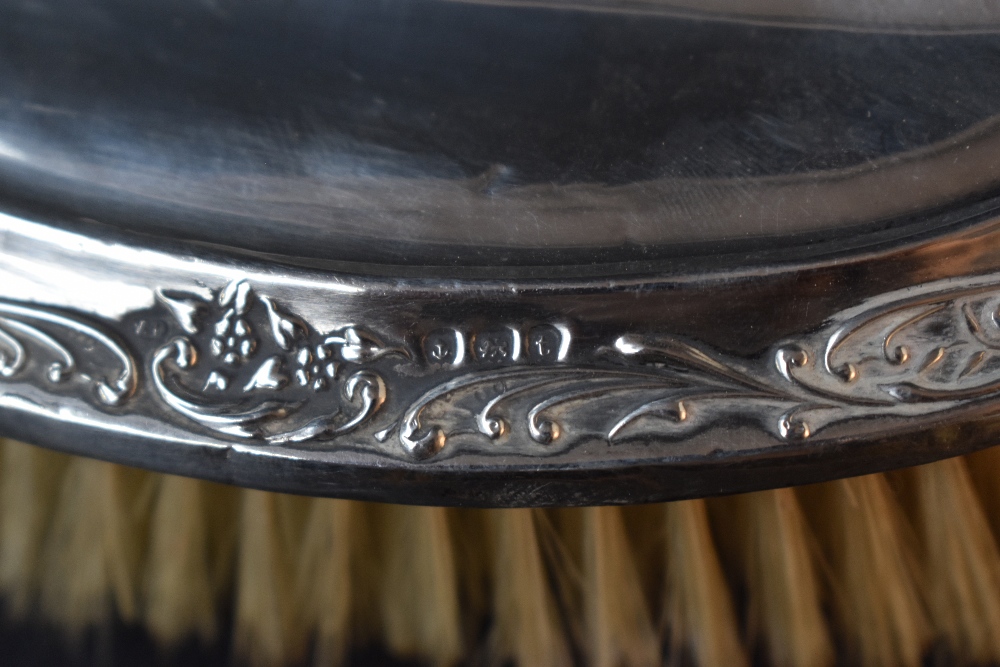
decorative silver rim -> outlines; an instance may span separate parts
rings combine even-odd
[[[943,427],[987,418],[1000,396],[1000,278],[990,240],[998,233],[990,221],[854,259],[738,272],[535,282],[396,279],[300,269],[180,246],[156,247],[141,239],[97,238],[11,215],[0,215],[0,365],[4,429],[41,444],[148,467],[288,491],[416,502],[499,504],[634,502],[761,487],[788,481],[777,470],[794,468],[799,482],[953,454],[955,445],[932,444]],[[916,443],[908,448],[884,444],[891,435]],[[987,444],[971,437],[964,448]]]

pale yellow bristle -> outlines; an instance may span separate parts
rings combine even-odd
[[[918,524],[924,550],[924,561],[932,622],[954,651],[974,664],[995,664],[1000,660],[1000,556],[986,517],[973,488],[965,462],[961,459],[949,459],[907,471],[913,488]]]
[[[283,542],[277,495],[246,489],[241,494],[240,521],[240,537],[237,551],[236,590],[234,621],[234,650],[239,658],[254,667],[276,667],[294,662],[301,657],[305,649],[298,640],[302,629],[295,628],[294,608],[295,604],[290,559]]]
[[[568,644],[575,648],[574,656],[581,654],[586,643],[585,618],[581,611],[584,606],[584,591],[586,587],[582,570],[583,522],[583,512],[579,509],[538,509],[533,516],[539,545],[545,561],[549,566],[550,585],[554,599],[561,613]]]
[[[353,594],[352,579],[352,562],[354,558],[354,537],[357,530],[356,504],[342,500],[316,499],[311,501],[295,573],[298,622],[314,637],[314,661],[317,666],[334,667],[342,664],[351,636],[350,626]]]
[[[152,519],[149,552],[145,563],[144,612],[146,625],[153,637],[166,646],[175,646],[192,637],[208,642],[215,638],[217,630],[216,605],[210,557],[210,542],[203,499],[203,482],[175,476],[159,476]]]
[[[491,589],[494,576],[493,561],[495,546],[491,524],[487,510],[450,508],[448,512],[452,543],[457,570],[463,637],[478,637],[485,631],[492,613]]]
[[[664,584],[664,561],[666,530],[663,513],[665,505],[661,504],[648,504],[619,507],[631,548],[631,552],[648,602],[655,618],[659,612]]]
[[[901,508],[884,475],[872,475],[830,482],[801,490],[810,519],[831,569],[831,582],[834,616],[851,663],[867,667],[917,667],[932,638],[921,595],[924,586],[920,577],[911,532]]]
[[[0,589],[4,598],[7,613],[18,619],[24,619],[31,609],[38,592],[40,572],[39,559],[42,543],[52,517],[63,475],[70,457],[5,439],[2,443],[2,461],[0,465]]]
[[[660,664],[660,643],[652,622],[646,599],[627,536],[620,509],[615,507],[582,508],[582,558],[584,650],[590,667],[644,667]]]
[[[381,510],[383,539],[382,547],[386,562],[382,573],[381,610],[384,637],[387,647],[396,655],[423,659],[442,667],[456,663],[463,654],[463,645],[456,568],[447,510],[435,507],[386,506]]]
[[[1000,539],[1000,447],[993,447],[973,453],[965,458],[967,467],[987,518],[990,523],[995,538]]]
[[[823,614],[820,588],[810,546],[812,539],[797,497],[792,489],[779,489],[736,497],[714,504],[713,521],[736,553],[730,558],[741,570],[747,597],[747,626],[751,643],[760,647],[774,667],[825,667],[833,663],[834,655],[829,631]]]
[[[705,502],[700,499],[666,504],[663,511],[666,529],[665,589],[663,607],[663,624],[668,634],[673,664],[682,664],[688,655],[693,664],[703,667],[718,665],[740,667],[748,663],[740,638],[730,590],[724,577],[709,526]]]
[[[382,590],[385,573],[386,556],[383,535],[383,507],[376,504],[350,501],[355,515],[352,524],[355,529],[352,538],[352,646],[367,646],[382,642]]]
[[[494,538],[493,622],[489,643],[489,664],[497,666],[511,664],[521,667],[568,667],[571,663],[566,637],[551,590],[547,571],[535,524],[536,509],[494,510],[489,516]]]
[[[210,576],[213,597],[217,600],[226,602],[217,606],[228,607],[233,595],[237,547],[239,541],[240,517],[242,494],[240,488],[207,482],[200,482],[200,491],[208,540],[207,544],[209,556]]]
[[[72,636],[79,637],[90,627],[110,623],[114,611],[126,622],[135,621],[137,614],[137,589],[144,536],[141,524],[148,502],[143,491],[152,480],[144,473],[85,458],[73,458],[69,464],[53,518],[51,529],[45,539],[41,561],[40,602],[43,613],[60,623]]]
[[[607,667],[745,665],[751,652],[756,664],[778,667],[830,667],[837,646],[841,663],[866,667],[916,667],[936,641],[966,664],[1000,663],[1000,553],[989,524],[1000,530],[1000,449],[972,455],[973,470],[960,458],[906,471],[728,498],[632,508],[484,511],[391,506],[278,495],[162,476],[5,442],[0,460],[0,588],[7,611],[21,618],[35,609],[73,638],[118,619],[145,627],[163,646],[174,647],[192,637],[211,640],[232,600],[234,651],[240,661],[261,667],[301,664],[311,654],[317,667],[337,667],[351,649],[379,640],[390,653],[443,667],[456,664]],[[738,621],[733,596],[745,603]]]

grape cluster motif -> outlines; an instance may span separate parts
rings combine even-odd
[[[295,356],[298,367],[294,374],[295,379],[300,386],[310,386],[315,391],[321,391],[327,389],[330,383],[336,376],[338,368],[338,362],[333,359],[334,352],[329,345],[324,343],[316,346],[314,350],[307,347],[300,347]]]
[[[253,356],[257,349],[259,342],[255,336],[246,316],[250,306],[250,287],[248,283],[242,281],[228,284],[219,295],[220,305],[226,309],[221,317],[214,325],[214,335],[210,342],[210,348],[213,355],[221,358],[225,365],[235,367],[247,363]]]

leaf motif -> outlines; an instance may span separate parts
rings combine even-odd
[[[297,317],[281,312],[270,297],[260,297],[260,301],[265,305],[267,312],[272,335],[277,345],[284,350],[291,350],[296,340],[307,338],[309,330],[307,324]]]
[[[244,315],[248,310],[251,303],[252,295],[251,288],[248,282],[244,280],[238,280],[228,283],[221,291],[219,297],[219,302],[221,306],[228,306],[232,305],[236,315]]]
[[[344,332],[345,343],[341,349],[341,356],[345,361],[361,362],[376,358],[383,350],[383,346],[381,342],[369,335],[359,331],[353,327],[349,327]]]
[[[922,373],[936,366],[944,357],[946,352],[946,348],[940,346],[929,352],[928,353],[919,368],[918,372]]]
[[[959,374],[959,378],[962,378],[972,374],[982,367],[983,364],[987,356],[987,352],[982,350],[970,356],[963,371]]]
[[[207,301],[203,296],[194,293],[166,291],[156,289],[155,294],[157,300],[167,308],[184,331],[189,334],[195,334],[199,332],[200,328],[197,321],[199,315],[206,309]]]
[[[269,358],[262,362],[261,366],[256,370],[251,378],[244,388],[244,392],[258,389],[273,390],[282,389],[288,382],[288,378],[285,374],[281,372],[282,360],[278,357],[274,356]]]
[[[389,354],[398,354],[409,358],[409,353],[403,348],[389,348],[380,340],[370,333],[352,326],[344,329],[340,335],[329,336],[324,340],[324,344],[338,346],[341,358],[345,361],[359,363],[368,362]]]

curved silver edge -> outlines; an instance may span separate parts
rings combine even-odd
[[[526,505],[643,502],[804,482],[919,462],[990,444],[986,425],[957,444],[951,433],[964,425],[990,422],[1000,403],[1000,233],[991,219],[946,236],[846,261],[702,275],[553,281],[396,280],[302,270],[188,249],[159,248],[131,239],[96,239],[16,216],[0,214],[0,421],[6,434],[66,450],[160,470],[291,492],[437,504]]]

